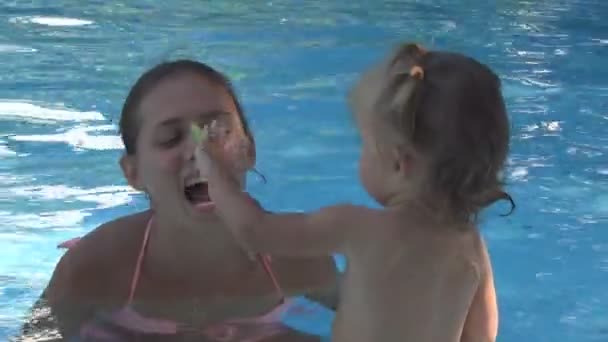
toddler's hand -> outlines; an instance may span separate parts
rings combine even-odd
[[[222,122],[214,120],[208,127],[208,131],[209,141],[217,142],[218,151],[222,156],[218,155],[218,159],[221,157],[226,166],[229,166],[237,174],[246,173],[250,167],[250,157],[248,154],[252,145],[248,139],[240,137],[228,137],[229,129]]]
[[[208,179],[208,189],[210,198],[216,203],[216,212],[225,223],[233,235],[236,241],[243,249],[251,260],[257,260],[257,254],[253,252],[248,248],[243,232],[238,229],[239,225],[231,225],[230,222],[241,222],[249,220],[245,211],[238,208],[238,203],[230,203],[232,197],[236,195],[241,198],[243,194],[249,205],[260,206],[253,198],[242,192],[240,183],[233,173],[235,165],[230,160],[226,160],[226,156],[232,155],[234,151],[225,151],[229,148],[235,148],[240,146],[225,146],[215,143],[224,139],[224,131],[213,121],[209,126],[205,126],[201,131],[197,126],[192,129],[192,135],[196,145],[194,154],[195,160],[195,164],[202,174],[206,175]]]
[[[191,130],[191,135],[195,145],[194,157],[196,166],[203,176],[210,177],[213,171],[219,171],[220,174],[229,174],[229,164],[227,160],[224,160],[225,153],[222,152],[222,147],[212,142],[222,138],[222,131],[218,127],[215,120],[209,125],[205,125],[201,130],[198,125],[192,123]]]

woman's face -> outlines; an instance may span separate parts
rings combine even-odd
[[[241,166],[234,165],[235,176],[244,182],[246,169],[242,165],[252,166],[254,162],[253,146],[242,125],[233,99],[222,85],[213,83],[201,76],[190,72],[182,72],[163,79],[144,96],[138,108],[137,114],[140,129],[136,144],[136,154],[129,156],[125,156],[121,162],[125,174],[130,184],[137,189],[146,192],[151,199],[154,211],[168,219],[182,220],[186,217],[195,218],[212,210],[212,202],[207,193],[206,175],[201,175],[194,162],[194,150],[195,146],[190,134],[190,124],[195,123],[202,126],[216,120],[224,130],[224,138],[214,143],[227,160],[233,161]],[[229,147],[243,145],[250,147],[244,150]]]

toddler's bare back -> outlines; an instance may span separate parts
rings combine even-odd
[[[353,223],[362,227],[352,227],[357,233],[347,249],[349,261],[341,289],[340,308],[334,324],[334,342],[377,341],[388,342],[395,341],[412,341],[421,342],[430,341],[453,342],[460,341],[469,310],[480,284],[484,279],[485,248],[476,227],[448,227],[415,217],[422,215],[405,212],[400,213],[383,210],[367,215],[357,215],[359,220]],[[370,220],[359,219],[368,215]]]

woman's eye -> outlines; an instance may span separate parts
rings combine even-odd
[[[177,144],[182,140],[183,134],[181,133],[177,133],[170,135],[160,140],[160,145],[164,147],[171,147]]]

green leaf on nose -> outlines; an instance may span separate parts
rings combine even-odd
[[[207,139],[208,131],[206,125],[205,128],[201,130],[201,128],[197,125],[193,123],[192,123],[190,128],[193,139],[196,144],[199,145],[205,140]]]

